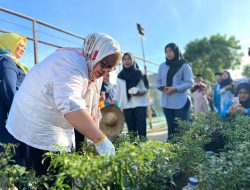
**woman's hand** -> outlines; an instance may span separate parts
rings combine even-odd
[[[243,114],[248,114],[248,113],[247,109],[243,108],[241,104],[239,104],[238,107],[239,112]]]
[[[95,144],[96,149],[99,154],[102,155],[106,156],[115,155],[115,148],[114,146],[109,139],[105,136],[99,143]]]
[[[231,114],[236,112],[238,109],[239,108],[232,103],[229,108],[227,112],[227,114]]]
[[[243,114],[247,114],[249,112],[244,108],[243,108],[241,104],[240,104],[236,106],[232,103],[228,111],[227,110],[227,114],[231,114],[237,112],[237,111]]]
[[[87,110],[78,110],[80,111],[76,111],[65,114],[65,117],[69,123],[83,135],[87,137],[88,139],[92,140],[99,154],[105,155],[106,156],[115,154],[115,149],[113,145],[97,126],[95,123],[96,121],[96,117],[91,117]]]
[[[132,94],[132,96],[142,96],[147,94],[148,90],[146,89],[144,90],[137,90],[139,91],[135,94]]]
[[[138,94],[139,90],[137,87],[133,87],[129,89],[128,92],[130,95],[134,95]]]
[[[164,92],[165,94],[170,95],[174,93],[175,91],[176,93],[176,88],[174,87],[165,87]]]
[[[95,122],[97,121],[96,118],[98,116],[95,116],[95,118],[91,116],[87,110],[78,110],[80,111],[76,111],[65,114],[65,117],[69,123],[83,135],[87,137],[89,139],[96,143],[100,142],[104,137],[105,136],[102,132],[98,127]]]

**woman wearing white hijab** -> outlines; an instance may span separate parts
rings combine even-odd
[[[96,148],[99,154],[107,155],[111,155],[115,153],[114,146],[98,128],[99,104],[99,97],[102,80],[102,76],[110,71],[114,70],[121,56],[119,44],[107,34],[93,33],[86,37],[83,50],[71,48],[60,49],[46,58],[40,63],[31,69],[15,97],[12,105],[7,123],[7,129],[18,140],[30,146],[31,152],[31,158],[34,163],[34,168],[38,175],[45,174],[50,161],[41,165],[42,155],[47,151],[57,151],[58,149],[56,145],[70,147],[74,146],[74,129],[75,129],[94,142]]]

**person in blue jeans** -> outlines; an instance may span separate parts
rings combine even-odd
[[[236,104],[232,100],[227,103],[225,107],[221,112],[221,117],[224,119],[231,115],[231,114],[239,112],[240,113],[250,116],[250,84],[248,83],[243,83],[239,84],[236,90],[235,96],[238,97],[239,101],[239,103],[238,105]]]
[[[16,148],[16,153],[14,156],[16,163],[20,165],[25,165],[25,157],[27,157],[27,146],[22,143],[14,138],[7,130],[5,126],[8,114],[11,107],[14,96],[16,92],[19,88],[28,70],[27,68],[19,63],[19,59],[23,56],[25,50],[26,44],[27,39],[24,37],[17,34],[11,33],[0,34],[0,142],[5,144],[10,143],[15,144],[19,144],[18,148]],[[0,145],[0,152],[4,152],[4,148]]]
[[[157,77],[156,87],[162,92],[161,97],[161,105],[163,109],[166,119],[168,127],[168,138],[174,135],[175,131],[178,126],[175,119],[179,118],[183,120],[190,120],[189,113],[190,101],[188,97],[187,91],[193,84],[193,76],[191,68],[187,61],[183,57],[178,47],[175,43],[170,43],[165,46],[165,51],[166,61],[160,65]]]

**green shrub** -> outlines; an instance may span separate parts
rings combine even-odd
[[[35,172],[32,170],[27,170],[27,168],[20,166],[16,164],[13,158],[13,154],[15,153],[15,148],[19,145],[9,144],[1,144],[1,146],[3,146],[5,150],[4,152],[0,152],[0,189],[15,189],[15,186],[18,186],[19,189],[26,189],[27,185],[32,190],[36,190],[41,186],[49,188],[48,186],[48,182],[53,178],[53,176],[47,175],[39,177],[35,177]]]
[[[171,164],[175,165],[176,169],[182,172],[182,182],[178,182],[177,178],[177,184],[187,181],[187,178],[191,176],[198,176],[201,181],[204,181],[203,185],[200,189],[240,189],[233,186],[234,188],[229,188],[228,181],[230,179],[232,183],[236,184],[239,186],[246,187],[246,185],[244,186],[246,180],[249,180],[249,176],[244,176],[249,174],[250,162],[245,159],[239,148],[241,146],[245,147],[250,140],[250,118],[239,114],[224,120],[221,119],[217,113],[208,113],[206,114],[195,114],[192,122],[179,121],[180,128],[176,136],[172,141],[177,145],[176,154],[176,159],[172,160]],[[204,147],[213,140],[214,135],[218,135],[225,144],[225,148],[217,152],[221,152],[216,156],[217,162],[216,167],[208,167],[209,159],[205,150]],[[224,171],[226,165],[228,170],[226,173],[231,175],[225,175]],[[241,177],[233,178],[233,175],[237,175]],[[246,155],[247,147],[244,150]],[[221,183],[219,187],[217,183]],[[221,188],[224,186],[228,188]],[[237,149],[237,151],[233,150]]]
[[[33,171],[27,171],[26,168],[21,166],[17,165],[13,159],[13,154],[15,151],[16,145],[11,144],[5,145],[7,144],[1,144],[1,146],[3,146],[5,150],[5,152],[0,152],[0,189],[1,187],[1,186],[9,189],[13,189],[14,184],[19,184],[17,185],[24,188],[26,184],[30,181],[30,186],[35,185],[36,179]]]
[[[224,153],[222,153],[218,156],[216,156],[212,162],[208,160],[207,162],[200,165],[199,170],[199,178],[201,182],[199,186],[201,190],[202,189],[212,190],[214,189],[237,190],[250,189],[250,142],[244,142],[235,149],[235,150]]]
[[[222,131],[223,135],[225,136],[227,143],[227,147],[231,148],[235,148],[236,147],[240,144],[244,142],[249,142],[250,140],[250,117],[247,117],[240,114],[238,114],[225,120],[224,124],[225,126]]]
[[[218,116],[212,113],[208,114],[196,114],[193,121],[191,122],[182,121],[178,121],[180,127],[176,136],[172,141],[176,144],[177,148],[175,151],[176,155],[176,159],[174,160],[174,164],[178,165],[180,171],[185,172],[187,176],[191,176],[197,173],[197,168],[198,164],[204,162],[206,159],[206,154],[204,150],[204,146],[210,142],[212,138],[212,134],[219,130],[220,122],[216,119],[213,119]]]
[[[108,189],[112,187],[114,189],[136,188],[143,189],[166,189],[171,182],[173,172],[171,167],[169,164],[169,159],[172,159],[173,153],[172,154],[173,145],[159,142],[152,142],[150,141],[145,143],[135,143],[131,144],[127,143],[122,143],[117,151],[116,155],[110,157],[96,156],[91,153],[85,153],[85,155],[73,154],[69,154],[65,152],[58,154],[49,153],[47,154],[52,160],[51,165],[55,168],[60,168],[54,188],[57,189],[69,189],[72,188],[64,183],[66,179],[70,179],[70,181],[74,183],[75,186],[81,189]]]
[[[126,189],[141,190],[167,189],[173,184],[177,184],[177,187],[181,187],[185,184],[188,177],[195,176],[200,180],[199,189],[205,190],[216,189],[230,189],[235,190],[250,189],[250,118],[237,114],[225,120],[221,119],[217,113],[207,113],[205,114],[194,114],[192,122],[178,121],[180,126],[177,134],[171,141],[167,143],[147,141],[148,142],[141,142],[136,139],[130,134],[121,134],[111,139],[117,150],[115,156],[108,157],[98,156],[93,145],[87,142],[84,143],[81,151],[69,154],[65,150],[57,154],[50,152],[45,155],[51,159],[50,171],[58,171],[55,176],[50,174],[36,178],[33,172],[15,164],[12,157],[12,153],[13,145],[6,145],[6,152],[0,154],[0,173],[1,179],[5,180],[4,184],[10,187],[17,182],[23,186],[28,183],[31,189],[36,189],[40,186],[52,189],[72,189],[72,184],[74,184],[74,188],[85,189]],[[204,149],[213,139],[215,134],[218,134],[225,144],[225,148],[220,149],[212,161]],[[54,187],[48,187],[48,182],[56,178]],[[182,173],[182,177],[178,179],[176,174]]]

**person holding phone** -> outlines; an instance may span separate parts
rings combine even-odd
[[[188,115],[190,105],[190,101],[188,97],[187,91],[193,84],[193,76],[191,68],[187,61],[183,57],[178,47],[175,43],[170,43],[166,45],[164,51],[165,51],[166,61],[160,65],[157,77],[156,85],[158,89],[162,92],[161,97],[161,105],[163,109],[166,119],[168,127],[168,137],[174,136],[175,130],[178,126],[175,120],[179,118],[183,120],[189,120],[189,113]]]
[[[232,100],[227,103],[225,107],[222,111],[221,113],[221,117],[225,119],[226,118],[232,114],[237,112],[240,113],[250,116],[250,84],[248,83],[243,83],[239,84],[236,90],[235,96]]]

